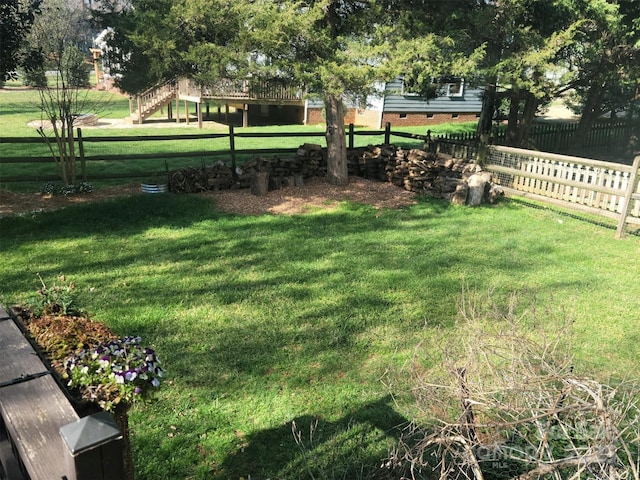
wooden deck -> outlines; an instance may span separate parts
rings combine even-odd
[[[305,102],[305,93],[302,88],[289,85],[281,81],[275,80],[270,81],[253,79],[231,80],[222,80],[214,85],[201,85],[187,78],[183,78],[176,81],[165,83],[152,88],[134,97],[130,97],[130,115],[133,122],[140,123],[161,109],[167,108],[168,118],[172,120],[173,114],[172,102],[176,101],[175,110],[176,121],[180,122],[180,112],[179,101],[192,102],[198,104],[198,122],[202,122],[200,105],[204,102],[212,102],[234,107],[246,112],[248,104],[304,106]]]
[[[251,103],[304,105],[304,91],[298,87],[294,87],[278,81],[260,81],[251,79],[235,80],[222,80],[214,85],[199,85],[191,79],[181,79],[178,83],[178,94],[180,99],[186,99],[190,101],[215,100],[230,103]]]
[[[9,479],[23,479],[22,466],[32,480],[43,480],[60,479],[70,474],[67,470],[65,446],[59,432],[61,427],[77,420],[78,416],[52,375],[8,313],[0,305],[0,410],[2,430],[8,434],[4,439],[0,436],[0,460]],[[13,449],[17,454],[23,466],[14,458]]]

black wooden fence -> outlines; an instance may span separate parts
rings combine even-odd
[[[77,129],[78,181],[139,178],[156,176],[165,173],[167,169],[166,162],[172,159],[180,159],[191,164],[222,157],[228,160],[234,169],[239,157],[291,152],[294,147],[240,149],[236,148],[236,140],[244,138],[315,138],[316,142],[325,135],[324,131],[312,132],[236,132],[231,125],[228,132],[203,134],[135,136],[84,136],[81,128]],[[565,154],[583,155],[592,158],[625,163],[633,159],[632,151],[627,152],[632,138],[640,136],[640,122],[621,121],[613,122],[598,122],[586,138],[585,152],[571,151],[571,140],[577,128],[577,124],[541,123],[533,125],[530,140],[536,150]],[[388,123],[383,130],[356,130],[352,124],[348,126],[347,136],[348,148],[354,148],[357,137],[376,137],[377,143],[391,143],[391,137],[417,140],[429,150],[467,159],[476,159],[481,142],[474,132],[448,134],[434,136],[428,130],[425,135],[394,131]],[[29,174],[18,172],[16,168],[6,169],[5,164],[52,164],[52,158],[41,137],[25,138],[0,138],[0,148],[10,144],[9,154],[0,151],[0,183],[56,181],[60,177],[44,169],[30,169]],[[504,145],[504,129],[497,129],[486,141],[490,144]],[[133,168],[117,172],[109,166],[109,162],[125,162]],[[29,145],[22,150],[36,153],[31,155],[13,155],[17,145]],[[162,142],[173,142],[170,147],[162,148]],[[153,170],[149,170],[150,163],[142,164],[142,160],[152,161]],[[217,148],[211,148],[215,140]],[[226,146],[219,148],[221,142]]]
[[[526,148],[545,152],[584,157],[616,162],[630,163],[633,158],[633,151],[640,148],[640,122],[624,120],[603,120],[595,123],[584,138],[581,147],[574,146],[574,138],[578,127],[578,123],[563,123],[543,122],[535,123],[532,127]],[[431,150],[455,155],[462,153],[463,159],[473,155],[481,140],[472,132],[439,135],[429,136],[432,144]],[[501,125],[493,130],[486,143],[496,145],[506,145],[506,128]],[[461,147],[466,146],[466,151]]]
[[[221,157],[229,161],[233,169],[240,157],[250,155],[264,155],[293,152],[297,149],[293,147],[240,149],[236,148],[236,140],[244,138],[301,138],[303,143],[306,139],[313,139],[317,141],[325,136],[324,131],[308,132],[236,132],[231,125],[227,133],[192,134],[184,135],[116,136],[85,136],[81,128],[77,128],[76,151],[78,168],[77,177],[78,181],[121,179],[151,177],[166,173],[166,161],[173,159],[181,159],[192,164]],[[53,160],[40,137],[27,138],[21,137],[0,137],[0,145],[30,145],[24,149],[36,153],[32,155],[0,155],[0,167],[10,164],[53,164]],[[354,125],[348,125],[347,140],[350,148],[354,147],[356,137],[378,137],[377,143],[389,143],[392,135],[424,141],[424,136],[400,132],[392,132],[389,124],[384,130],[367,131],[355,130]],[[0,183],[25,182],[42,182],[59,180],[59,177],[49,172],[38,174],[26,174],[22,173],[6,174],[4,167],[0,173]],[[114,172],[109,170],[107,162],[125,162],[134,167],[124,172]],[[155,170],[136,168],[136,164],[143,160],[151,160]],[[164,142],[173,142],[170,147],[160,146]],[[220,148],[221,138],[226,144],[226,148]],[[153,143],[160,147],[150,148]],[[88,164],[93,164],[95,168],[89,168]],[[215,142],[217,148],[213,148]]]

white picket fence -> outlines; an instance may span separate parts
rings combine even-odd
[[[524,196],[563,207],[612,218],[618,220],[617,238],[624,236],[626,224],[640,225],[640,188],[639,181],[640,156],[636,157],[632,165],[626,165],[529,150],[489,145],[484,166],[494,174],[494,181],[502,186],[507,194]]]

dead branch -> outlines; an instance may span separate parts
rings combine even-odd
[[[494,467],[482,454],[486,452],[515,470],[511,480],[531,480],[548,474],[559,480],[563,478],[578,478],[585,472],[604,480],[627,478],[638,480],[638,454],[634,455],[629,445],[640,443],[638,420],[640,416],[638,387],[634,385],[612,385],[574,373],[573,361],[563,340],[569,333],[570,319],[551,315],[551,320],[561,320],[554,331],[553,324],[535,316],[540,313],[535,304],[524,311],[513,296],[502,311],[487,300],[465,291],[462,299],[465,310],[461,314],[456,335],[449,335],[451,342],[443,342],[444,335],[438,337],[438,344],[423,346],[429,357],[427,364],[436,365],[425,369],[416,358],[412,379],[417,411],[432,426],[413,425],[402,442],[405,455],[395,455],[415,468],[440,467],[442,478],[463,477],[481,479]]]

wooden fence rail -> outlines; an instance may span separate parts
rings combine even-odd
[[[488,146],[484,167],[494,174],[495,181],[502,186],[507,194],[525,196],[548,203],[618,220],[617,237],[623,236],[626,224],[640,225],[640,187],[638,183],[640,164],[640,156],[636,156],[632,165],[626,165],[542,152],[499,146]]]
[[[80,168],[79,179],[83,181],[150,177],[166,173],[162,170],[144,171],[136,171],[128,173],[87,174],[86,162],[107,161],[120,161],[133,162],[146,159],[203,158],[225,156],[231,159],[231,166],[235,169],[237,158],[241,155],[261,155],[294,152],[297,148],[236,149],[237,138],[324,138],[324,131],[316,132],[236,132],[232,125],[226,133],[175,135],[85,137],[81,128],[77,129],[77,149]],[[176,141],[181,144],[190,142],[211,140],[228,138],[228,148],[217,150],[208,145],[203,149],[183,151],[166,151],[151,153],[140,153],[140,144],[164,141]],[[351,124],[348,129],[347,140],[352,149],[357,136],[384,136],[384,143],[389,143],[392,134],[408,138],[424,139],[424,136],[392,131],[389,123],[384,130],[365,131],[357,130]],[[53,160],[49,153],[43,149],[41,156],[18,156],[0,155],[0,165],[15,163],[46,163],[53,164]],[[0,183],[57,181],[60,177],[53,175],[21,175],[0,175]],[[127,145],[125,153],[104,153],[95,149],[96,153],[85,153],[89,144],[108,144],[111,143],[123,143]],[[44,141],[39,137],[0,137],[0,144],[28,144],[44,146]]]

